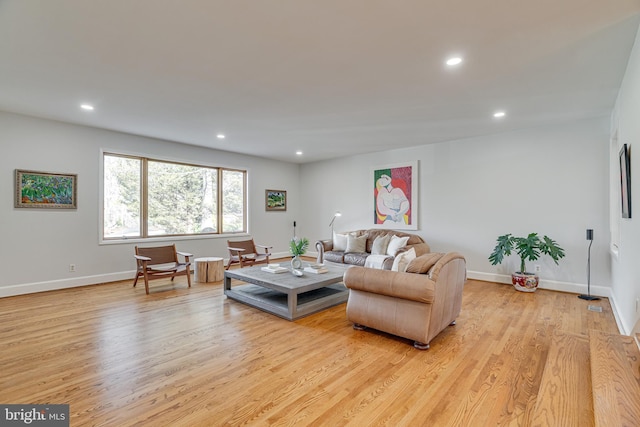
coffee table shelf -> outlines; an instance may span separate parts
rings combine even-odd
[[[340,267],[331,267],[328,273],[320,274],[305,273],[302,277],[297,277],[288,272],[277,274],[261,271],[259,266],[225,271],[224,286],[224,293],[229,298],[257,308],[288,320],[294,320],[342,303],[346,302],[348,298],[348,289],[341,283],[345,269]],[[232,285],[232,279],[246,283]]]

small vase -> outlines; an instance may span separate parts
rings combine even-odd
[[[302,261],[298,255],[292,257],[291,263],[292,269],[297,270],[302,269]]]
[[[534,292],[537,290],[539,282],[539,277],[532,273],[525,273],[517,272],[512,274],[512,283],[516,290],[523,292]]]

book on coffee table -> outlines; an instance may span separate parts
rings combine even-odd
[[[306,272],[314,274],[318,274],[327,273],[328,271],[329,270],[325,267],[322,267],[318,268],[311,266],[307,267],[305,267],[304,270]]]
[[[261,270],[263,271],[278,274],[276,273],[281,273],[289,271],[288,269],[283,267],[278,266],[276,267],[262,267]]]

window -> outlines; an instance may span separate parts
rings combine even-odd
[[[246,232],[245,198],[246,194],[246,171],[191,165],[109,153],[103,155],[104,180],[103,233],[104,239],[142,238],[158,236],[189,235]]]

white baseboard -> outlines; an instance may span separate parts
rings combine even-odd
[[[131,271],[98,275],[77,277],[69,279],[63,279],[41,282],[19,284],[0,287],[0,297],[6,297],[55,290],[64,289],[111,282],[130,279],[133,279],[135,275],[135,269]]]

